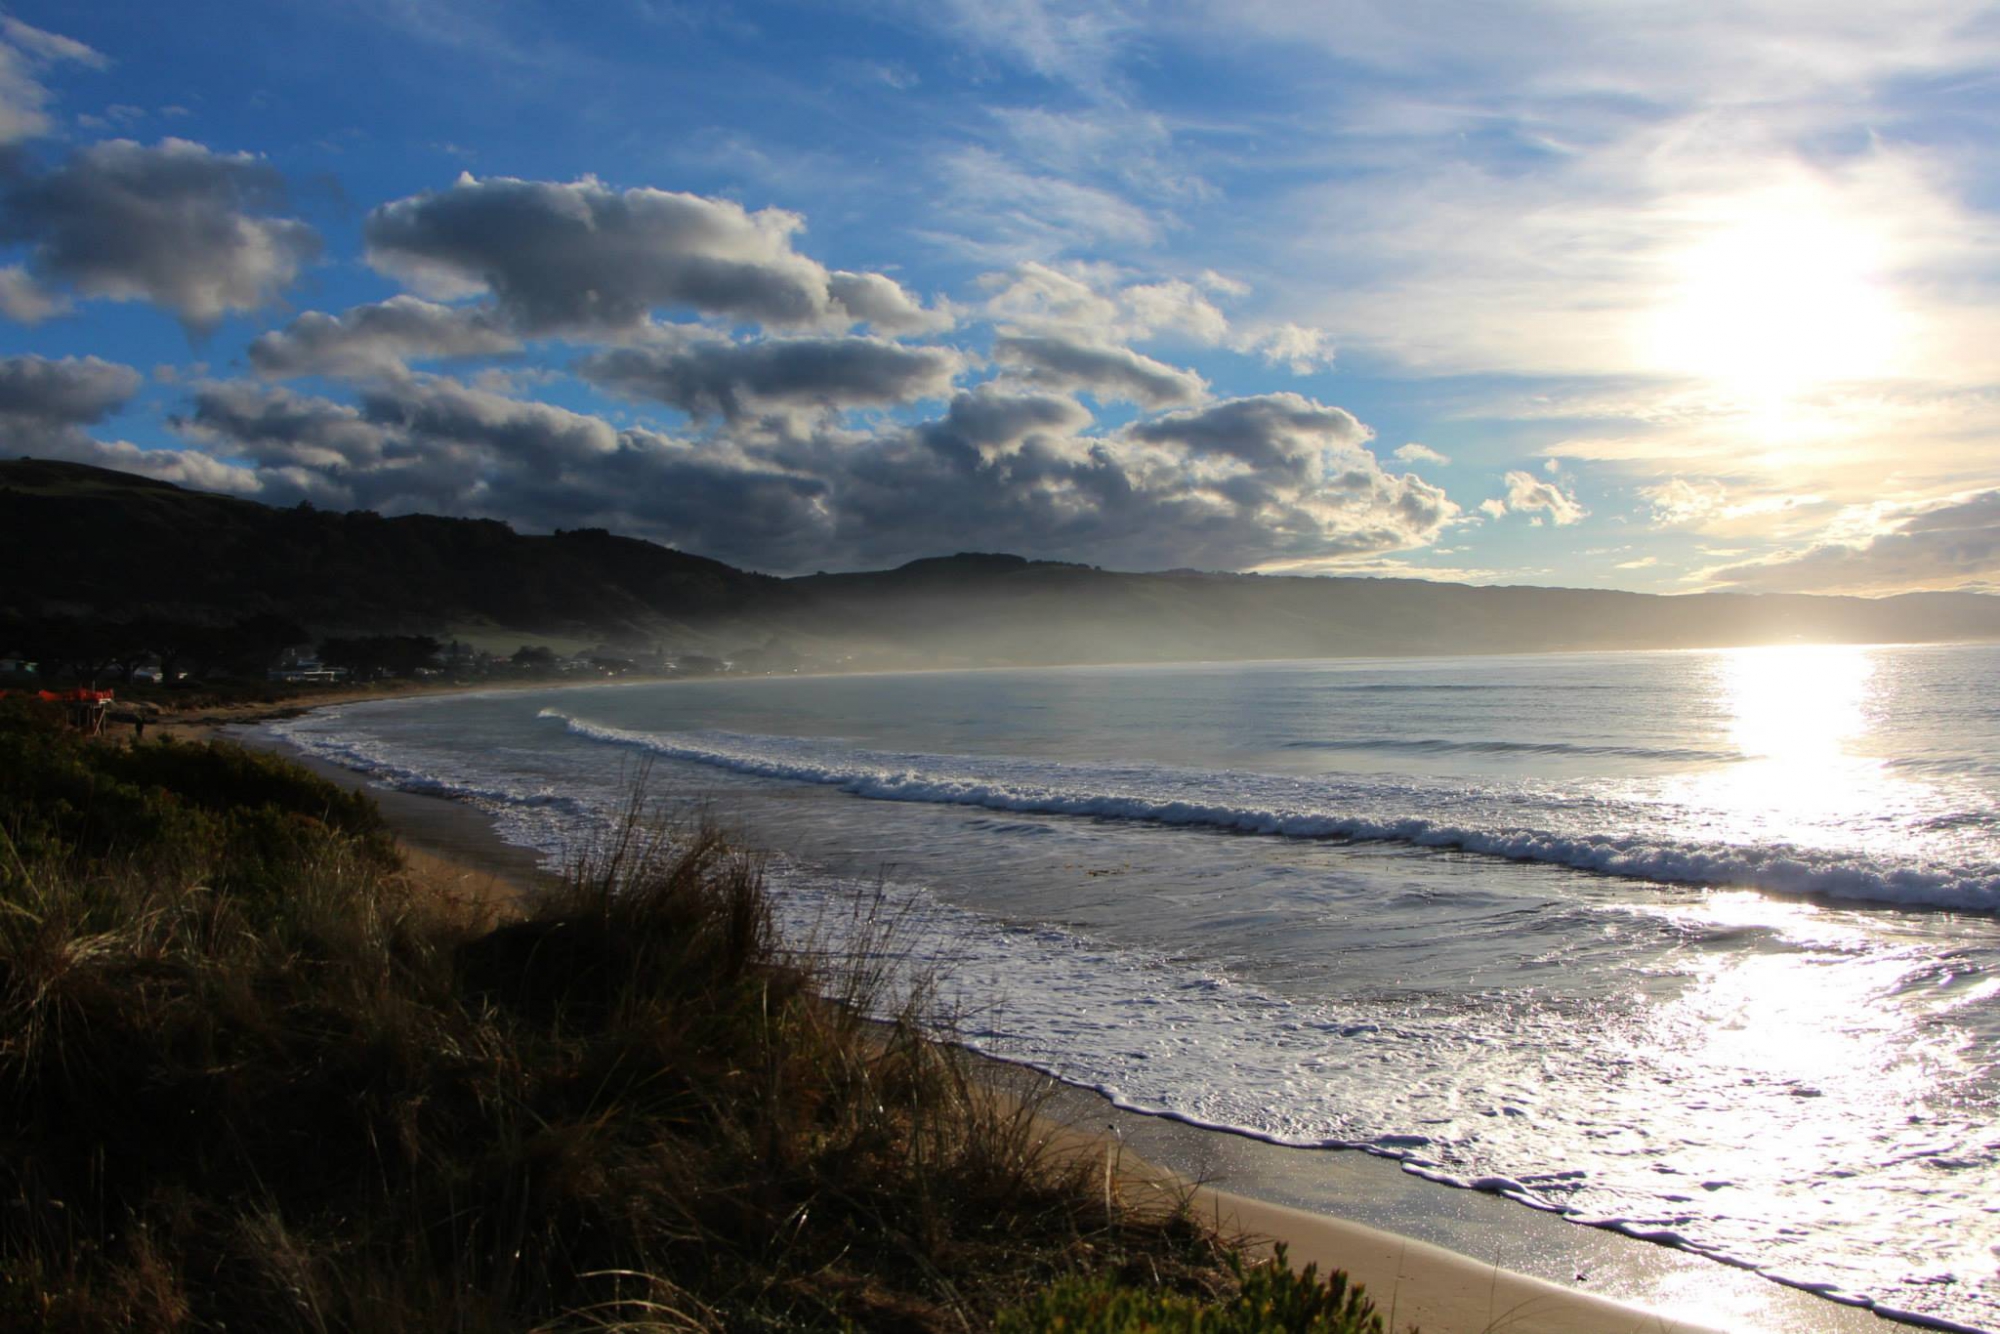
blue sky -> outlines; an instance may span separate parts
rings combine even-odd
[[[954,549],[1005,550],[1129,569],[1192,566],[1634,588],[1888,592],[2000,586],[1999,328],[1999,18],[1991,7],[1924,3],[1605,6],[1579,3],[775,4],[378,0],[338,5],[265,4],[16,4],[1,31],[0,413],[15,452],[103,463],[278,503],[491,515],[526,529],[604,525],[773,572],[877,566]]]

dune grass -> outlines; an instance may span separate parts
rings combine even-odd
[[[776,940],[760,863],[706,827],[670,836],[637,819],[523,918],[487,930],[441,908],[410,882],[374,807],[283,761],[223,744],[81,742],[12,701],[0,715],[0,1328],[67,1330],[910,1330],[1153,1328],[1150,1324],[1053,1323],[1051,1300],[1085,1311],[1132,1283],[1197,1311],[1245,1292],[1244,1270],[1185,1210],[1129,1210],[1105,1187],[1100,1165],[1050,1151],[1030,1104],[992,1096],[973,1080],[963,1053],[928,1036],[919,996],[892,1005],[880,960],[795,955]],[[1344,1324],[1177,1324],[1160,1328],[1367,1330],[1361,1309]]]

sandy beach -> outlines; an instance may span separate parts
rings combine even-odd
[[[1437,1185],[1402,1171],[1396,1163],[1359,1153],[1298,1150],[1120,1110],[1094,1093],[1058,1084],[1048,1105],[1052,1129],[1074,1151],[1109,1155],[1119,1162],[1128,1190],[1166,1192],[1199,1182],[1197,1206],[1227,1233],[1286,1246],[1293,1263],[1345,1270],[1373,1294],[1398,1331],[1418,1327],[1432,1334],[1483,1334],[1487,1331],[1546,1331],[1550,1334],[1712,1330],[1801,1334],[1860,1334],[1898,1327],[1869,1311],[1841,1305],[1697,1255],[1534,1211],[1499,1197]],[[353,773],[301,755],[257,726],[260,720],[299,713],[296,707],[244,706],[165,722],[161,730],[186,736],[215,734],[283,752],[339,784],[368,791],[398,833],[417,875],[480,914],[501,915],[550,879],[534,854],[501,841],[483,813],[449,799],[384,789]]]

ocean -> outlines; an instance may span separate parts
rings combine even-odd
[[[789,933],[836,942],[858,903],[897,922],[898,940],[936,974],[966,1042],[1146,1111],[1290,1145],[1360,1150],[1399,1159],[1406,1171],[1724,1260],[1833,1297],[1976,1329],[2000,1329],[2000,645],[1872,646],[739,678],[422,698],[336,707],[273,726],[291,744],[399,787],[459,797],[490,813],[504,837],[562,861],[601,833],[640,783],[666,807],[702,806],[773,856],[772,876]]]

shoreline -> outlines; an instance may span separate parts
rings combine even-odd
[[[1398,1163],[1357,1152],[1284,1148],[1231,1132],[1119,1108],[1097,1091],[1051,1080],[1050,1116],[1109,1153],[1133,1152],[1156,1178],[1197,1186],[1201,1212],[1230,1231],[1285,1243],[1295,1263],[1342,1268],[1369,1287],[1401,1328],[1413,1323],[1435,1334],[1497,1330],[1599,1331],[1763,1331],[1805,1334],[1864,1334],[1904,1323],[1692,1252],[1577,1223],[1488,1194],[1444,1186],[1403,1171]],[[535,854],[505,842],[483,813],[449,798],[390,789],[252,729],[256,724],[339,703],[397,697],[368,691],[354,698],[242,709],[243,716],[200,720],[209,734],[227,727],[228,739],[284,754],[332,781],[375,797],[400,840],[427,861],[418,872],[427,882],[471,888],[468,897],[495,912],[553,880]],[[973,1052],[976,1057],[1018,1077],[1025,1067]],[[471,693],[419,689],[398,694]]]

